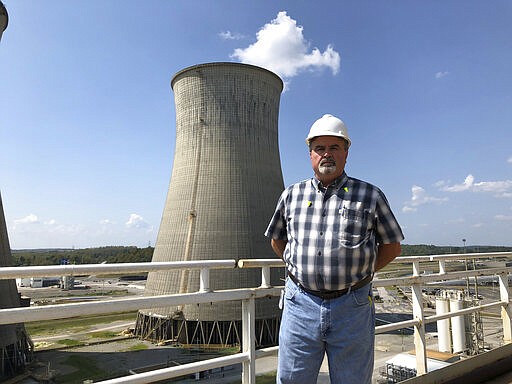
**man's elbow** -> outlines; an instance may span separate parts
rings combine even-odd
[[[282,259],[287,242],[288,241],[277,239],[271,239],[271,246],[276,255]]]

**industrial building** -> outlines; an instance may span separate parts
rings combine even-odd
[[[171,81],[176,110],[176,140],[172,174],[152,262],[261,258],[276,258],[268,241],[263,234],[284,186],[281,169],[278,142],[278,121],[279,105],[283,82],[277,75],[263,68],[245,64],[220,62],[196,65],[178,72]],[[194,305],[172,308],[161,308],[139,311],[135,333],[144,339],[176,342],[181,344],[224,345],[240,345],[241,302],[232,302]],[[199,289],[199,271],[150,272],[145,294],[154,295],[194,292]],[[256,302],[257,346],[276,345],[280,316],[276,298],[266,298]],[[261,278],[258,270],[241,269],[233,271],[213,270],[210,279],[211,289],[216,290],[259,286]],[[272,284],[279,285],[284,272],[276,268],[271,279]]]

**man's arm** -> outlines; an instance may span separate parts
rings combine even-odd
[[[400,255],[401,251],[401,247],[400,243],[391,243],[389,244],[380,244],[378,247],[377,258],[376,263],[375,270],[378,271],[394,260],[398,256]]]
[[[275,239],[271,239],[271,246],[273,250],[276,254],[278,256],[282,259],[284,260],[283,257],[284,251],[287,244],[287,240]]]

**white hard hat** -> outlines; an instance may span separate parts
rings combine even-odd
[[[347,128],[342,120],[330,114],[325,114],[319,119],[315,121],[311,127],[308,135],[305,142],[309,145],[311,140],[316,137],[321,136],[333,136],[340,137],[346,140],[349,146],[351,145],[351,141],[349,137]]]

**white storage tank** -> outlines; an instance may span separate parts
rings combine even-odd
[[[451,352],[451,344],[450,323],[450,319],[437,320],[438,340],[438,350],[441,352]],[[436,297],[436,314],[441,315],[450,312],[450,303],[446,291],[442,291],[440,295]]]
[[[451,317],[452,338],[453,342],[453,353],[459,353],[463,352],[467,349],[465,331],[465,319],[463,315],[461,316],[457,316]],[[451,312],[459,310],[464,309],[464,303],[463,292],[454,292],[450,298],[450,310]]]

